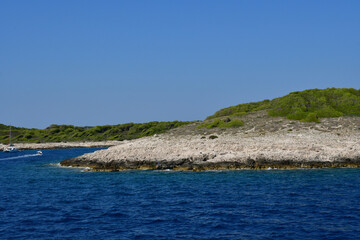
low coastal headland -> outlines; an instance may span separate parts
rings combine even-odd
[[[263,169],[274,168],[278,169],[334,167],[360,167],[360,130],[346,126],[337,125],[338,129],[330,129],[318,124],[314,127],[309,124],[305,124],[300,128],[295,124],[285,123],[277,126],[282,128],[275,131],[265,131],[261,128],[244,128],[248,130],[205,131],[201,134],[195,130],[195,134],[186,134],[185,128],[183,134],[179,133],[180,129],[165,134],[128,141],[124,141],[119,145],[111,147],[106,150],[101,150],[61,162],[62,166],[89,167],[95,171],[117,171],[129,169],[159,169],[190,170],[195,171],[217,169]],[[359,126],[360,118],[348,118],[346,122]],[[343,119],[337,119],[340,123]]]
[[[185,170],[236,169],[302,168],[341,167],[360,167],[360,90],[330,88],[321,90],[315,89],[291,93],[285,96],[271,100],[242,104],[222,109],[201,122],[194,122],[168,131],[162,134],[123,142],[106,150],[102,150],[60,162],[64,166],[88,167],[95,171],[116,171],[130,169],[162,169]]]

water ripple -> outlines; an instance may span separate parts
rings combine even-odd
[[[230,239],[356,239],[360,234],[360,212],[359,201],[360,169],[281,170],[261,171],[211,171],[198,173],[169,171],[128,171],[113,173],[90,172],[54,167],[58,161],[88,152],[94,149],[64,149],[60,150],[44,150],[44,155],[40,158],[31,158],[31,161],[16,159],[0,162],[0,239]],[[0,153],[0,159],[6,156]]]

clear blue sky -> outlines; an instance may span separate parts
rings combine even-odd
[[[135,122],[186,120],[201,120],[223,107],[282,96],[294,91],[313,88],[344,87],[360,88],[360,1],[302,0],[283,1],[199,0],[128,1],[32,0],[0,1],[0,98],[1,104],[0,123],[26,127],[44,128],[52,124],[70,124],[80,126],[115,124]]]

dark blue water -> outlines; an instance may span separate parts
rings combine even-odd
[[[61,150],[43,150],[43,156],[34,156],[35,151],[24,151],[16,154],[0,153],[0,239],[357,239],[360,235],[360,169],[283,170],[255,171],[250,170],[210,172],[137,171],[111,172],[84,172],[80,169],[61,168],[55,165],[63,159],[73,157],[96,149],[63,149]]]

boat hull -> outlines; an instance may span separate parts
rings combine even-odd
[[[18,152],[18,149],[17,148],[12,146],[7,146],[9,147],[5,147],[3,151],[6,152],[11,153]]]

